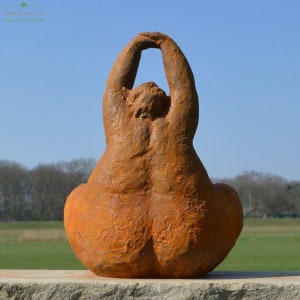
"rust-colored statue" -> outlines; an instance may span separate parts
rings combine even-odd
[[[204,167],[193,148],[193,139],[198,121],[198,99],[192,72],[184,55],[174,41],[164,34],[155,32],[138,34],[125,48],[116,60],[108,79],[103,104],[103,115],[107,146],[105,152],[90,176],[87,184],[80,185],[69,196],[64,209],[65,227],[68,238],[73,250],[81,262],[89,269],[97,275],[113,277],[143,277],[182,278],[202,276],[214,269],[227,255],[235,243],[241,231],[243,224],[241,204],[235,190],[224,184],[212,184]],[[150,82],[133,87],[142,51],[148,48],[159,48],[162,54],[165,71],[170,90],[170,97],[154,83]]]

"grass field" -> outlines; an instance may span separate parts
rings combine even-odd
[[[243,231],[237,243],[226,259],[216,270],[238,270],[242,271],[251,270],[300,270],[300,219],[246,219]],[[8,223],[0,222],[0,269],[85,269],[82,265],[75,257],[66,239],[62,222],[10,222]]]
[[[228,256],[216,270],[261,270],[285,270],[290,271],[295,270],[300,271],[300,219],[269,219],[265,220],[257,219],[246,219],[242,233],[234,248],[232,250]]]

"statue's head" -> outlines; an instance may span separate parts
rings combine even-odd
[[[140,85],[136,87],[131,90],[125,89],[127,88],[122,88],[122,93],[126,100],[127,105],[129,109],[130,115],[135,117],[144,119],[148,118],[152,120],[161,117],[165,116],[168,112],[170,105],[170,99],[163,90],[158,87],[155,83],[151,82],[147,82]]]

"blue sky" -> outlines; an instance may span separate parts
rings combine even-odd
[[[108,74],[117,56],[130,39],[142,31],[160,31],[167,34],[175,40],[184,52],[193,70],[200,101],[200,117],[194,145],[211,178],[232,177],[251,170],[279,175],[290,180],[300,180],[300,29],[300,0],[240,1],[203,1],[199,0],[161,1],[63,1],[51,0],[29,1],[0,0],[1,17],[0,22],[1,45],[0,50],[0,139],[0,158],[19,162],[30,168],[40,163],[48,163],[79,158],[100,158],[106,147],[102,121],[102,99]],[[154,81],[168,91],[159,51],[152,49],[143,53],[136,84],[146,81]],[[32,16],[24,16],[26,10]],[[25,3],[27,7],[21,7],[21,3]],[[16,18],[24,20],[17,23]]]

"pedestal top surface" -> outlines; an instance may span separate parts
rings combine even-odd
[[[57,282],[86,283],[117,283],[121,284],[136,283],[161,283],[178,285],[185,284],[205,284],[210,283],[219,284],[223,283],[226,284],[230,282],[233,283],[245,283],[278,284],[300,284],[300,271],[291,272],[283,271],[271,271],[267,272],[259,271],[244,272],[236,271],[215,271],[202,278],[182,279],[145,279],[117,278],[100,277],[95,275],[89,271],[85,270],[0,270],[0,281],[9,283],[16,282],[20,282],[53,283]]]

